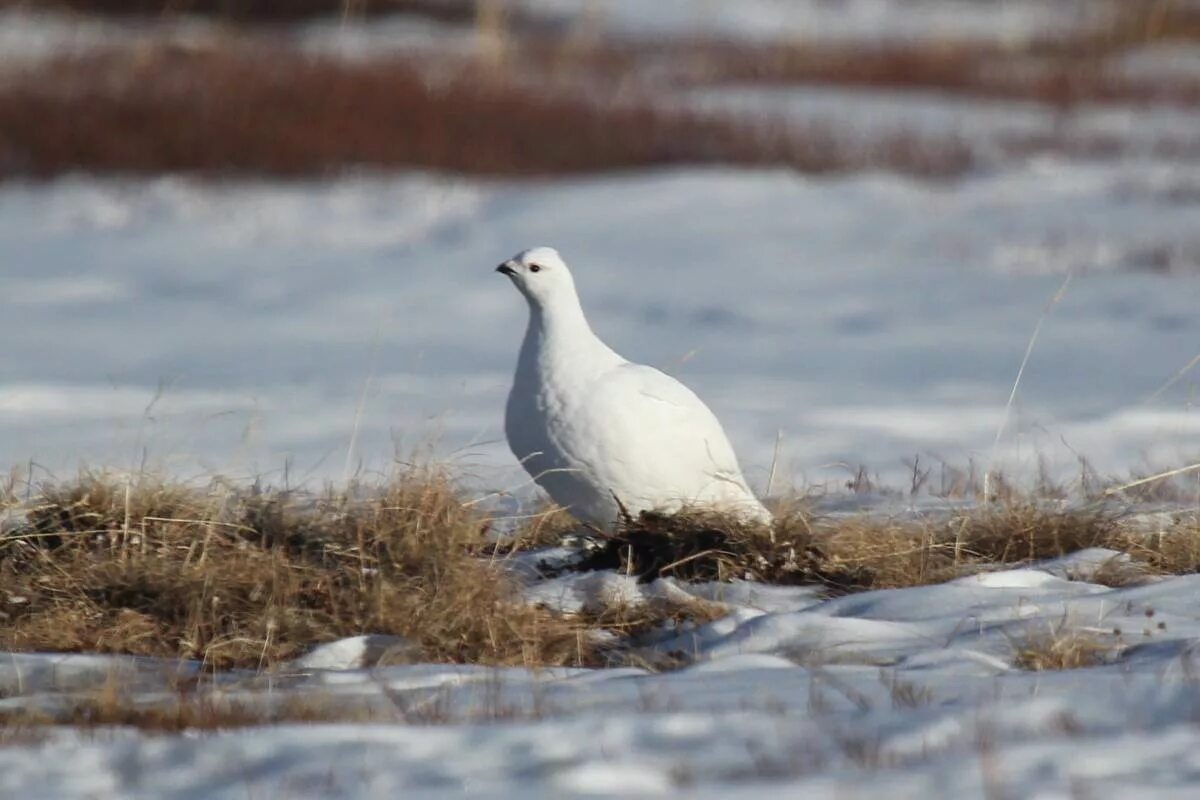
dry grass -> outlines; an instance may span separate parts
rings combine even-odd
[[[502,563],[509,553],[552,545],[571,524],[552,509],[532,516],[499,546],[489,532],[491,521],[459,496],[451,477],[436,468],[415,468],[380,487],[317,497],[217,482],[195,485],[91,474],[71,483],[42,486],[24,527],[0,538],[0,650],[121,653],[199,659],[211,668],[271,667],[325,641],[365,633],[405,636],[423,661],[534,665],[605,665],[655,631],[714,620],[728,610],[718,603],[674,601],[606,607],[571,616],[525,603]],[[832,594],[930,584],[1003,565],[1019,565],[1096,546],[1123,550],[1133,559],[1087,579],[1121,585],[1155,574],[1200,571],[1200,522],[1185,514],[1153,532],[1130,528],[1112,511],[1051,509],[1042,504],[1010,502],[921,519],[817,515],[802,506],[779,517],[773,530],[714,514],[645,515],[628,523],[570,569],[613,569],[648,581],[664,576],[683,581],[755,580],[775,584],[815,584]]]
[[[512,520],[518,524],[484,550],[489,557],[503,557],[513,552],[533,550],[560,545],[565,537],[578,529],[579,525],[569,513],[560,507],[548,501],[542,501],[531,513]]]
[[[1013,642],[1015,664],[1020,668],[1033,671],[1068,670],[1104,665],[1121,649],[1119,645],[1091,633],[1077,630],[1053,630],[1047,633],[1034,634],[1023,640]]]
[[[821,584],[834,593],[932,584],[999,565],[1014,565],[1055,557],[1087,548],[1125,543],[1116,515],[1103,509],[1058,511],[1030,502],[1011,502],[924,520],[859,515],[819,517],[801,509],[778,518],[773,530],[712,514],[687,513],[671,517],[644,513],[582,563],[582,569],[614,569],[636,575],[646,581],[668,576],[683,580],[726,580],[744,578],[775,584]]]
[[[112,652],[200,659],[214,667],[267,666],[294,656],[313,644],[363,632],[396,634],[416,642],[427,659],[504,664],[583,664],[596,658],[578,624],[520,602],[516,590],[480,555],[487,545],[485,519],[462,504],[446,474],[419,469],[360,497],[293,498],[283,492],[240,492],[218,483],[197,488],[142,479],[128,487],[114,479],[89,475],[72,485],[47,487],[30,516],[31,530],[0,540],[0,582],[4,616],[0,629],[0,649]]]
[[[1200,572],[1200,512],[1189,514],[1180,514],[1176,520],[1155,531],[1123,530],[1109,540],[1108,546],[1128,553],[1136,562],[1146,565],[1147,570],[1157,574],[1190,574]]]

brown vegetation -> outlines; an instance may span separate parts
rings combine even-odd
[[[218,479],[201,486],[88,474],[74,483],[44,486],[28,508],[25,524],[0,537],[0,649],[103,652],[199,659],[211,667],[267,667],[294,657],[316,644],[359,633],[391,634],[409,639],[422,660],[525,665],[596,665],[608,663],[645,634],[715,618],[727,612],[722,604],[680,601],[595,608],[574,616],[526,604],[503,563],[516,550],[546,546],[569,524],[560,514],[542,513],[527,520],[500,546],[489,532],[494,522],[460,497],[448,475],[436,469],[415,469],[380,487],[316,497],[282,491],[233,487]],[[921,519],[856,515],[818,516],[803,508],[780,515],[773,530],[710,514],[644,515],[627,523],[569,570],[615,569],[648,581],[663,576],[685,581],[749,579],[778,584],[814,584],[833,594],[934,583],[1002,565],[1022,564],[1096,546],[1124,550],[1133,560],[1086,578],[1121,585],[1150,575],[1200,570],[1200,526],[1184,514],[1151,533],[1127,526],[1109,510],[1056,510],[1034,502],[1007,502]]]
[[[1068,670],[1102,665],[1120,650],[1119,644],[1099,637],[1093,634],[1076,630],[1053,630],[1046,633],[1032,635],[1022,641],[1013,641],[1015,663],[1020,668],[1033,671]]]
[[[577,624],[523,603],[503,575],[478,556],[486,546],[486,520],[462,505],[445,474],[417,471],[362,497],[293,498],[283,492],[238,492],[218,482],[198,488],[143,480],[130,484],[89,475],[71,486],[46,488],[24,531],[0,539],[0,582],[4,614],[0,629],[0,647],[13,650],[97,651],[201,659],[215,667],[269,665],[296,655],[313,644],[361,632],[408,636],[429,660],[514,664],[579,664],[596,657]]]
[[[933,584],[995,566],[1020,564],[1055,557],[1091,547],[1131,546],[1136,537],[1125,533],[1116,515],[1104,509],[1059,511],[1027,501],[1002,503],[922,520],[860,515],[820,517],[801,511],[779,517],[773,531],[709,514],[643,515],[583,561],[581,568],[611,568],[650,580],[668,575],[683,580],[725,580],[745,578],[776,584],[820,584],[833,593]],[[1153,568],[1171,571],[1173,567],[1194,568],[1194,561],[1159,559]],[[1200,545],[1193,544],[1188,552],[1200,557]]]
[[[419,168],[489,175],[542,175],[682,164],[777,165],[814,173],[875,166],[923,174],[953,174],[971,162],[967,151],[951,142],[921,142],[906,136],[884,137],[873,147],[842,144],[832,131],[794,129],[782,123],[751,122],[666,107],[647,98],[606,99],[567,87],[536,86],[463,64],[434,79],[417,63],[399,59],[354,63],[331,58],[312,58],[283,48],[225,46],[209,51],[188,51],[163,47],[90,54],[48,62],[35,75],[0,82],[0,175],[46,176],[77,169],[107,172],[199,171],[211,174],[264,173],[292,177],[363,165],[393,168]]]
[[[1200,572],[1200,511],[1188,516],[1182,515],[1178,521],[1158,531],[1123,530],[1109,542],[1109,546],[1129,553],[1136,563],[1145,564],[1148,570],[1157,574],[1190,574]]]
[[[511,9],[492,19],[477,0],[301,0],[295,3],[217,0],[20,0],[23,7],[68,9],[95,14],[208,14],[243,23],[278,22],[319,15],[414,13],[487,31],[489,45],[472,54],[433,50],[361,61],[306,55],[273,28],[232,24],[206,45],[172,43],[166,28],[106,49],[88,50],[0,75],[0,177],[43,177],[76,170],[116,173],[191,171],[213,175],[250,174],[305,176],[361,166],[429,169],[504,176],[545,175],[690,164],[788,167],[808,173],[872,169],[941,176],[958,174],[974,165],[974,148],[951,134],[930,138],[895,131],[869,138],[765,113],[748,117],[688,110],[675,92],[686,87],[798,84],[901,91],[919,90],[981,98],[1035,102],[1065,111],[1083,103],[1200,105],[1200,78],[1179,72],[1137,77],[1114,66],[1113,58],[1148,42],[1200,39],[1200,12],[1190,5],[1143,0],[1122,4],[1104,23],[1015,45],[949,38],[847,43],[655,39],[563,35],[551,22],[527,19]],[[1121,138],[1072,136],[1066,128],[990,143],[1012,157],[1048,152],[1102,156],[1118,154],[1131,145]],[[1196,144],[1184,136],[1155,143],[1152,151],[1163,157],[1194,157]]]

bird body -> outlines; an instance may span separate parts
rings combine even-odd
[[[506,408],[505,430],[512,451],[538,485],[579,520],[606,529],[618,521],[623,508],[632,514],[645,510],[675,511],[683,507],[713,507],[765,522],[771,517],[747,486],[730,443],[716,417],[690,389],[655,368],[626,361],[593,333],[582,311],[569,270],[554,249],[543,247],[525,251],[497,268],[511,278],[530,304],[530,315]]]

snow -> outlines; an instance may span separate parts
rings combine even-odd
[[[1078,452],[1104,472],[1178,465],[1200,452],[1194,369],[1151,403],[1144,402],[1195,356],[1200,333],[1200,269],[1148,270],[1143,255],[1158,248],[1197,253],[1193,164],[1141,160],[1073,161],[1046,158],[935,183],[879,174],[814,179],[781,171],[676,170],[546,182],[509,183],[423,175],[365,176],[287,184],[73,178],[0,187],[0,222],[8,337],[0,378],[0,462],[17,465],[31,459],[60,475],[86,463],[131,468],[142,461],[186,476],[217,471],[279,479],[286,461],[292,482],[344,479],[352,432],[359,425],[352,469],[384,470],[394,454],[428,451],[449,459],[486,488],[529,490],[503,442],[502,411],[524,310],[491,269],[520,243],[551,240],[572,263],[592,327],[620,353],[663,369],[692,387],[723,421],[753,488],[762,493],[779,431],[783,433],[777,484],[842,484],[861,463],[892,484],[908,485],[905,461],[919,455],[923,465],[987,463],[1016,370],[1035,324],[1070,269],[1075,279],[1043,326],[998,454],[1007,469],[1033,469],[1041,457],[1062,476],[1076,473]]]
[[[1056,577],[1055,562],[963,578],[943,585],[872,592],[821,601],[805,595],[766,611],[730,602],[734,613],[679,636],[667,631],[647,651],[685,654],[690,662],[676,671],[493,668],[449,665],[362,665],[363,637],[333,643],[266,676],[232,671],[193,690],[249,709],[301,699],[344,710],[351,721],[187,734],[144,734],[129,729],[55,730],[49,734],[55,758],[38,757],[48,743],[9,742],[0,750],[0,789],[6,796],[72,798],[316,797],[601,795],[784,796],[844,797],[882,793],[890,797],[1055,797],[1086,791],[1088,797],[1183,797],[1195,787],[1200,699],[1191,658],[1200,636],[1195,604],[1200,576],[1185,576],[1119,589]],[[199,665],[88,655],[0,655],[1,707],[64,708],[76,694],[111,685],[116,672],[140,704],[171,702],[170,677]],[[1057,672],[1028,672],[1014,665],[1019,643],[1041,636],[1065,636],[1076,631],[1107,647],[1101,664]],[[355,722],[355,709],[372,711],[371,723]]]

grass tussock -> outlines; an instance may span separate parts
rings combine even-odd
[[[518,593],[485,557],[487,520],[462,503],[448,477],[434,470],[416,470],[375,491],[352,497],[301,498],[270,491],[238,491],[219,483],[198,487],[88,475],[73,485],[45,487],[39,502],[30,510],[27,528],[0,539],[0,649],[104,652],[200,659],[214,667],[264,667],[292,657],[314,644],[364,632],[407,636],[428,660],[532,665],[588,663],[594,656],[578,624],[520,602]]]
[[[584,569],[614,569],[639,576],[644,582],[668,576],[684,581],[725,581],[737,578],[784,585],[819,584],[836,593],[932,584],[999,565],[1015,565],[1056,557],[1087,548],[1124,543],[1116,516],[1104,510],[1054,511],[1032,503],[1004,503],[927,520],[887,518],[861,515],[820,517],[802,510],[780,516],[772,530],[720,515],[690,512],[672,516],[644,514],[606,541],[579,566]]]
[[[1019,668],[1032,671],[1067,670],[1098,666],[1108,663],[1119,650],[1119,645],[1088,632],[1076,630],[1063,630],[1031,635],[1022,641],[1013,641],[1014,661]]]
[[[1148,570],[1158,574],[1191,574],[1200,572],[1200,512],[1188,514],[1178,514],[1174,520],[1160,526],[1155,530],[1126,530],[1113,537],[1108,546],[1128,553],[1138,563],[1145,564]]]

